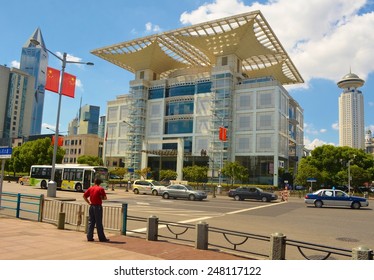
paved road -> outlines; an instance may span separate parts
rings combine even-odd
[[[225,196],[209,197],[206,201],[168,200],[149,195],[138,195],[119,189],[114,191],[108,190],[108,200],[105,204],[115,204],[128,203],[129,215],[145,217],[156,215],[161,220],[188,223],[195,223],[203,220],[211,227],[217,227],[232,230],[269,236],[273,233],[278,232],[285,234],[287,238],[297,240],[348,249],[363,245],[374,248],[374,213],[373,209],[374,201],[370,200],[370,207],[354,210],[347,208],[322,208],[306,207],[302,198],[291,198],[288,203],[275,202],[265,203],[254,201],[235,201]],[[39,194],[47,194],[46,190],[36,189],[29,186],[21,186],[15,183],[4,182],[4,191]],[[78,201],[83,201],[81,193],[57,191],[57,197],[62,198],[74,198]]]

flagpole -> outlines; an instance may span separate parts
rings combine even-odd
[[[56,122],[55,135],[53,151],[52,164],[51,175],[50,182],[48,182],[48,185],[52,184],[56,184],[58,183],[54,181],[55,179],[55,170],[57,151],[58,144],[59,130],[60,113],[61,109],[62,91],[62,88],[64,80],[64,74],[66,66],[66,59],[67,55],[64,51],[63,55],[62,62],[61,76],[59,88],[59,93],[58,104]],[[53,196],[53,194],[50,195]]]
[[[67,63],[83,64],[90,65],[95,65],[91,62],[69,61],[67,59],[67,54],[65,51],[62,58],[52,52],[43,45],[38,41],[34,39],[31,39],[30,42],[36,45],[41,45],[42,48],[51,54],[62,62],[62,66],[60,83],[59,88],[59,95],[57,113],[55,133],[55,137],[54,144],[52,161],[51,176],[49,183],[48,181],[47,197],[56,197],[57,182],[55,182],[55,169],[57,152],[58,142],[59,131],[60,113],[61,107],[62,89],[64,80],[64,76],[65,68]]]

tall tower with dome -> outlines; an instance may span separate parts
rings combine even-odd
[[[346,146],[361,149],[365,149],[365,137],[364,114],[364,100],[362,92],[358,88],[364,85],[365,81],[357,76],[356,74],[350,72],[343,77],[337,84],[339,88],[344,89],[339,98],[339,146]]]

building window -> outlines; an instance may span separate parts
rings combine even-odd
[[[226,56],[224,57],[222,57],[222,66],[224,66],[228,65],[228,57]]]
[[[257,116],[257,123],[256,128],[258,131],[261,130],[270,130],[274,129],[273,113],[258,113]]]
[[[169,121],[165,123],[165,134],[173,134],[188,133],[192,133],[193,131],[193,120],[172,120],[174,121]]]
[[[257,94],[257,107],[258,109],[267,108],[273,108],[274,106],[274,93],[271,91],[259,91]]]

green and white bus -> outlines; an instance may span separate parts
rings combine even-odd
[[[101,166],[91,166],[79,164],[56,164],[55,167],[55,180],[54,180],[57,184],[57,189],[82,192],[84,191],[94,184],[95,178],[100,178],[102,182],[101,186],[107,190],[108,184],[108,168]],[[35,186],[46,189],[48,182],[51,178],[52,166],[50,165],[32,165],[30,171],[30,185]]]

